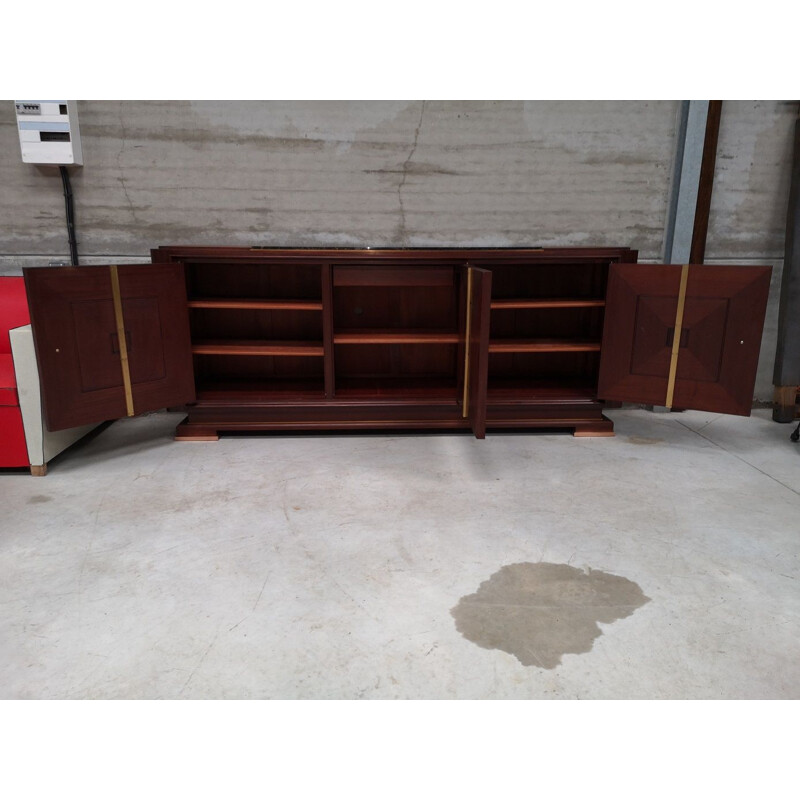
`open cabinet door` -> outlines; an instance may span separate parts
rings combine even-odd
[[[185,283],[182,264],[169,264],[48,268],[25,268],[24,274],[40,377],[44,415],[48,430],[55,431],[194,402],[195,394]]]
[[[490,329],[491,282],[492,273],[488,270],[467,266],[467,288],[464,377],[463,416],[469,419],[471,429],[479,440],[485,438],[487,405],[489,343]]]
[[[758,358],[769,290],[771,266],[754,266],[613,264],[609,275],[597,397],[604,400],[640,403],[748,416],[751,410]]]

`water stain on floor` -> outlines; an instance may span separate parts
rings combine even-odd
[[[28,504],[36,504],[48,502],[51,500],[51,497],[43,495],[32,495],[27,501]]]
[[[649,601],[637,584],[623,577],[592,569],[583,570],[566,564],[525,562],[505,566],[481,584],[475,593],[463,597],[451,611],[457,629],[464,637],[485,649],[498,649],[513,655],[525,666],[553,669],[559,665],[564,654],[590,652],[596,638],[603,634],[597,623],[610,623],[629,616]]]

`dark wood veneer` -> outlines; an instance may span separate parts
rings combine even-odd
[[[185,264],[199,395],[180,431],[179,438],[208,438],[210,431],[432,427],[471,430],[481,438],[488,428],[561,427],[605,436],[611,429],[595,396],[606,283],[610,264],[636,262],[636,252],[627,248],[342,249],[229,248],[168,246],[152,250],[153,262],[173,261]],[[319,374],[309,374],[309,356],[322,356]],[[237,323],[227,314],[260,315]]]
[[[25,268],[24,273],[40,376],[45,420],[49,430],[54,431],[126,416],[127,410],[112,292],[111,272],[108,266],[85,267]],[[179,264],[119,265],[118,272],[131,384],[131,396],[134,414],[194,401],[195,391],[192,369],[187,304],[182,272]]]
[[[663,404],[675,353],[674,406],[748,414],[769,282],[769,267],[690,267],[680,337],[675,338],[681,267],[636,265],[636,251],[624,248],[440,249],[383,250],[250,248],[170,246],[152,250],[153,264],[118,268],[134,412],[189,404],[176,439],[211,440],[224,431],[364,430],[401,429],[471,431],[480,438],[493,429],[566,429],[580,436],[613,436],[613,424],[603,416],[603,400]],[[108,267],[26,270],[48,424],[61,428],[126,414],[122,360]]]
[[[762,331],[770,284],[771,266],[689,265],[683,318],[674,383],[673,407],[742,415],[750,415]],[[622,265],[613,272],[609,283],[603,345],[604,357],[599,379],[599,394],[603,399],[664,405],[666,401],[682,267],[677,265],[656,265],[640,268]]]

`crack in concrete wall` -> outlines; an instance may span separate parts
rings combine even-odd
[[[119,102],[119,120],[121,135],[121,140],[119,152],[117,153],[116,160],[119,175],[118,179],[122,187],[134,224],[139,224],[137,217],[135,208],[132,201],[126,184],[121,161],[127,142],[127,133],[123,116],[125,104],[123,100]]]
[[[400,219],[397,235],[398,241],[403,244],[407,244],[406,218],[405,209],[403,200],[402,191],[407,179],[410,165],[418,146],[420,132],[425,111],[425,107],[426,101],[421,101],[421,106],[419,119],[414,134],[414,140],[409,154],[400,171],[401,177],[398,187],[398,196]]]

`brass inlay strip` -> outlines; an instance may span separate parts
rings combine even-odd
[[[674,330],[669,374],[667,388],[666,402],[665,404],[667,408],[672,408],[678,360],[683,321],[689,265],[682,265],[680,284]]]
[[[123,315],[118,270],[116,265],[110,265],[110,272],[114,310],[120,353],[120,358],[122,373],[125,396],[127,416],[134,416],[134,412],[128,354]]]
[[[469,411],[469,389],[470,367],[470,349],[471,327],[472,294],[473,274],[473,269],[468,266],[467,273],[467,289],[466,312],[465,341],[465,356],[464,379],[462,410],[462,417],[467,419]]]

